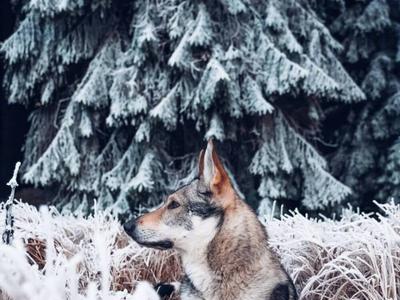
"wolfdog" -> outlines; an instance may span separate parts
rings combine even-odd
[[[125,224],[124,229],[136,242],[144,246],[163,250],[174,248],[180,255],[185,275],[179,291],[182,300],[296,300],[297,296],[295,288],[290,278],[281,265],[278,259],[268,245],[268,237],[264,228],[251,208],[239,197],[232,184],[227,173],[216,152],[212,141],[209,141],[206,150],[202,150],[200,154],[197,178],[168,196],[164,204],[159,208]]]

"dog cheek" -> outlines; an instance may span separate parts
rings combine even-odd
[[[173,242],[176,230],[172,227],[165,223],[161,223],[159,227],[159,230],[157,231],[160,238],[168,240],[172,240]]]
[[[183,245],[188,239],[190,235],[190,232],[186,230],[182,227],[176,227],[174,228],[169,228],[169,236],[168,238],[172,240],[175,243],[179,245]]]

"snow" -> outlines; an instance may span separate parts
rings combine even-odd
[[[39,210],[22,203],[17,203],[14,210],[16,234],[12,246],[0,245],[0,289],[12,299],[81,299],[98,299],[117,300],[121,299],[140,300],[151,300],[159,298],[148,283],[142,282],[134,288],[138,279],[156,280],[150,273],[146,275],[145,268],[149,268],[153,264],[149,260],[157,254],[156,250],[143,249],[131,240],[124,234],[118,221],[107,213],[100,212],[95,208],[94,215],[87,218],[60,215],[54,208],[43,207]],[[160,272],[174,268],[175,259],[168,254],[164,254],[158,263],[172,262],[172,267],[158,265]],[[4,208],[1,208],[1,220],[0,231],[4,232]],[[27,257],[25,248],[28,243],[29,252]],[[135,293],[122,292],[126,289]],[[170,271],[171,279],[175,276]]]
[[[266,16],[265,23],[266,21],[266,26],[270,27],[275,30],[278,31],[283,31],[285,28],[285,22],[283,17],[272,3],[272,0],[267,7]]]
[[[194,46],[205,46],[209,45],[212,40],[211,20],[209,15],[204,4],[200,4],[199,7],[199,12],[195,22],[196,24],[188,40],[191,45]]]
[[[144,158],[140,166],[136,175],[126,184],[125,189],[125,190],[129,191],[130,189],[139,190],[137,191],[141,192],[144,190],[149,192],[153,189],[154,185],[154,181],[152,179],[152,163],[154,163],[154,158],[155,160],[154,154],[150,153],[147,153]]]
[[[284,197],[288,197],[290,183],[287,183],[286,176],[290,175],[293,181],[298,170],[304,174],[304,190],[302,203],[309,209],[317,209],[336,204],[347,197],[351,192],[350,188],[344,185],[334,177],[330,173],[326,171],[326,162],[307,141],[287,124],[285,119],[278,114],[274,118],[270,120],[273,125],[268,127],[264,126],[262,134],[265,140],[259,147],[252,159],[249,169],[250,173],[260,175],[262,179],[258,189],[258,192],[263,199],[268,198],[273,201]]]
[[[341,218],[336,220],[323,217],[323,220],[310,219],[296,212],[283,217],[282,221],[266,220],[268,231],[272,236],[270,244],[281,254],[283,264],[288,268],[298,287],[301,291],[301,299],[369,299],[373,300],[384,299],[399,299],[399,294],[400,273],[398,268],[400,253],[400,206],[392,204],[376,204],[380,210],[375,216],[354,211],[350,208],[343,210]]]
[[[244,85],[244,94],[245,94],[244,98],[243,105],[245,109],[249,114],[264,115],[273,112],[274,108],[264,97],[262,93],[261,89],[258,83],[254,80],[249,77],[246,77]]]
[[[205,135],[205,140],[210,140],[208,139],[214,138],[217,140],[223,141],[225,139],[225,135],[223,125],[223,123],[221,119],[218,115],[219,114],[214,113],[210,121],[210,124],[208,129]]]
[[[29,170],[25,173],[23,178],[26,182],[37,183],[44,185],[51,183],[55,180],[59,180],[65,176],[66,172],[77,175],[81,166],[79,153],[74,144],[72,134],[69,127],[65,125],[58,132],[55,138],[37,162],[29,168]]]
[[[150,138],[150,126],[149,122],[143,122],[139,127],[135,134],[135,140],[136,142],[140,142],[144,141],[149,142]]]
[[[178,88],[178,84],[176,84],[168,93],[166,96],[161,99],[161,100],[149,113],[152,118],[157,118],[162,121],[167,129],[171,130],[175,128],[178,118],[177,99],[179,95]]]
[[[60,192],[53,200],[74,210],[85,196],[91,204],[97,198],[101,204],[118,202],[118,207],[125,207],[129,199],[125,187],[134,181],[146,153],[153,151],[157,162],[170,174],[189,175],[179,170],[180,162],[165,159],[169,157],[184,157],[200,151],[205,138],[212,137],[231,144],[233,150],[220,153],[226,162],[239,162],[241,170],[232,174],[254,203],[284,195],[283,203],[303,197],[302,205],[315,209],[337,205],[352,192],[355,200],[361,192],[383,200],[400,188],[390,182],[395,157],[390,152],[400,133],[396,115],[399,110],[396,101],[400,86],[397,73],[400,50],[399,22],[396,1],[378,0],[358,1],[353,5],[351,1],[335,0],[334,5],[320,4],[313,0],[267,1],[222,0],[214,1],[135,1],[126,6],[112,0],[30,0],[12,4],[16,17],[15,31],[0,45],[0,51],[5,60],[4,88],[8,102],[24,104],[31,109],[30,129],[26,139],[23,164],[24,182],[38,186],[51,187]],[[132,188],[135,205],[152,206],[177,181],[154,171],[148,181],[155,183],[149,196],[146,188]],[[100,159],[111,139],[118,147],[118,154]],[[337,116],[346,123],[325,127],[323,123]],[[371,181],[377,177],[389,187],[384,189],[375,184],[364,184],[364,179]],[[325,139],[332,139],[332,151],[324,151]],[[268,143],[272,144],[263,158],[258,150]],[[256,183],[261,183],[258,194],[249,190]],[[276,121],[278,115],[285,120],[284,130]],[[265,164],[261,158],[276,160]],[[362,152],[362,159],[354,158]],[[269,129],[261,128],[268,123]]]
[[[168,65],[172,66],[170,67],[187,68],[190,60],[190,56],[188,48],[189,44],[190,31],[186,31],[185,33],[178,44],[176,48],[170,57],[168,61]]]
[[[240,0],[220,0],[220,1],[232,15],[236,15],[240,13],[242,13],[246,11],[246,5]]]
[[[39,210],[21,202],[16,202],[13,209],[15,220],[15,238],[12,245],[0,245],[0,295],[7,295],[14,300],[64,299],[149,300],[158,299],[150,283],[179,281],[181,274],[179,261],[173,252],[162,252],[141,247],[125,235],[120,224],[113,216],[94,207],[93,215],[89,217],[62,215],[53,208],[44,207]],[[318,219],[310,219],[295,211],[285,215],[277,214],[274,207],[269,207],[267,215],[260,216],[268,231],[271,246],[279,255],[283,264],[293,279],[300,294],[300,300],[313,299],[336,300],[353,298],[375,300],[398,299],[400,278],[400,204],[376,204],[381,212],[374,215],[361,213],[350,208],[344,210],[340,219],[333,220],[322,216]],[[0,207],[0,232],[4,231],[5,209]]]
[[[211,58],[208,63],[200,80],[193,100],[193,105],[195,108],[200,107],[204,109],[209,109],[214,101],[215,97],[217,93],[217,89],[220,83],[224,82],[228,82],[230,79],[228,74],[221,63],[215,58]]]

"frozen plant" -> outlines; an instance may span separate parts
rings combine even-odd
[[[20,162],[17,162],[15,166],[15,167],[12,178],[10,180],[7,184],[11,188],[11,192],[9,197],[7,201],[3,204],[1,205],[4,205],[5,215],[5,227],[4,231],[2,235],[2,241],[6,244],[11,244],[13,239],[14,233],[14,219],[12,211],[12,207],[15,200],[14,198],[15,192],[15,190],[18,185],[17,180],[17,176],[20,165]]]
[[[153,250],[139,246],[124,233],[120,224],[113,216],[96,208],[93,215],[86,217],[80,216],[62,215],[54,208],[38,209],[18,201],[14,206],[15,226],[14,246],[0,245],[0,295],[6,295],[14,300],[39,299],[46,297],[53,299],[70,299],[143,300],[134,297],[153,297],[154,292],[147,283],[139,283],[146,280],[152,283],[180,281],[182,274],[178,258],[174,252]],[[301,300],[340,300],[344,299],[377,300],[399,299],[400,293],[400,205],[392,203],[383,204],[376,203],[381,212],[374,215],[361,213],[350,208],[344,210],[341,216],[335,220],[321,216],[317,219],[307,217],[296,211],[289,214],[274,214],[275,205],[269,208],[269,215],[259,215],[265,224],[269,237],[269,244],[278,254],[284,266],[295,282]],[[0,230],[4,230],[4,220],[0,219]],[[4,217],[4,207],[0,211]]]
[[[87,218],[60,215],[54,208],[43,207],[40,211],[30,206],[17,201],[14,208],[15,218],[15,240],[13,245],[0,245],[0,289],[3,294],[14,300],[37,300],[45,298],[58,299],[72,299],[93,300],[97,299],[112,300],[159,300],[158,296],[152,285],[143,280],[150,281],[154,283],[168,279],[176,281],[180,275],[180,269],[176,259],[172,253],[167,253],[157,258],[157,251],[141,248],[124,234],[118,221],[108,213],[100,212],[96,207],[94,215]],[[0,229],[4,230],[4,224]]]

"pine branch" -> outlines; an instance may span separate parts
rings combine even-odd
[[[21,164],[20,162],[17,162],[15,166],[14,172],[12,177],[8,183],[6,184],[11,187],[11,192],[9,197],[5,205],[6,216],[5,219],[5,229],[3,235],[2,234],[2,239],[5,244],[11,244],[12,240],[13,240],[14,230],[13,226],[14,224],[14,218],[12,212],[12,205],[14,200],[15,190],[18,185],[17,180],[17,176],[19,168]]]

